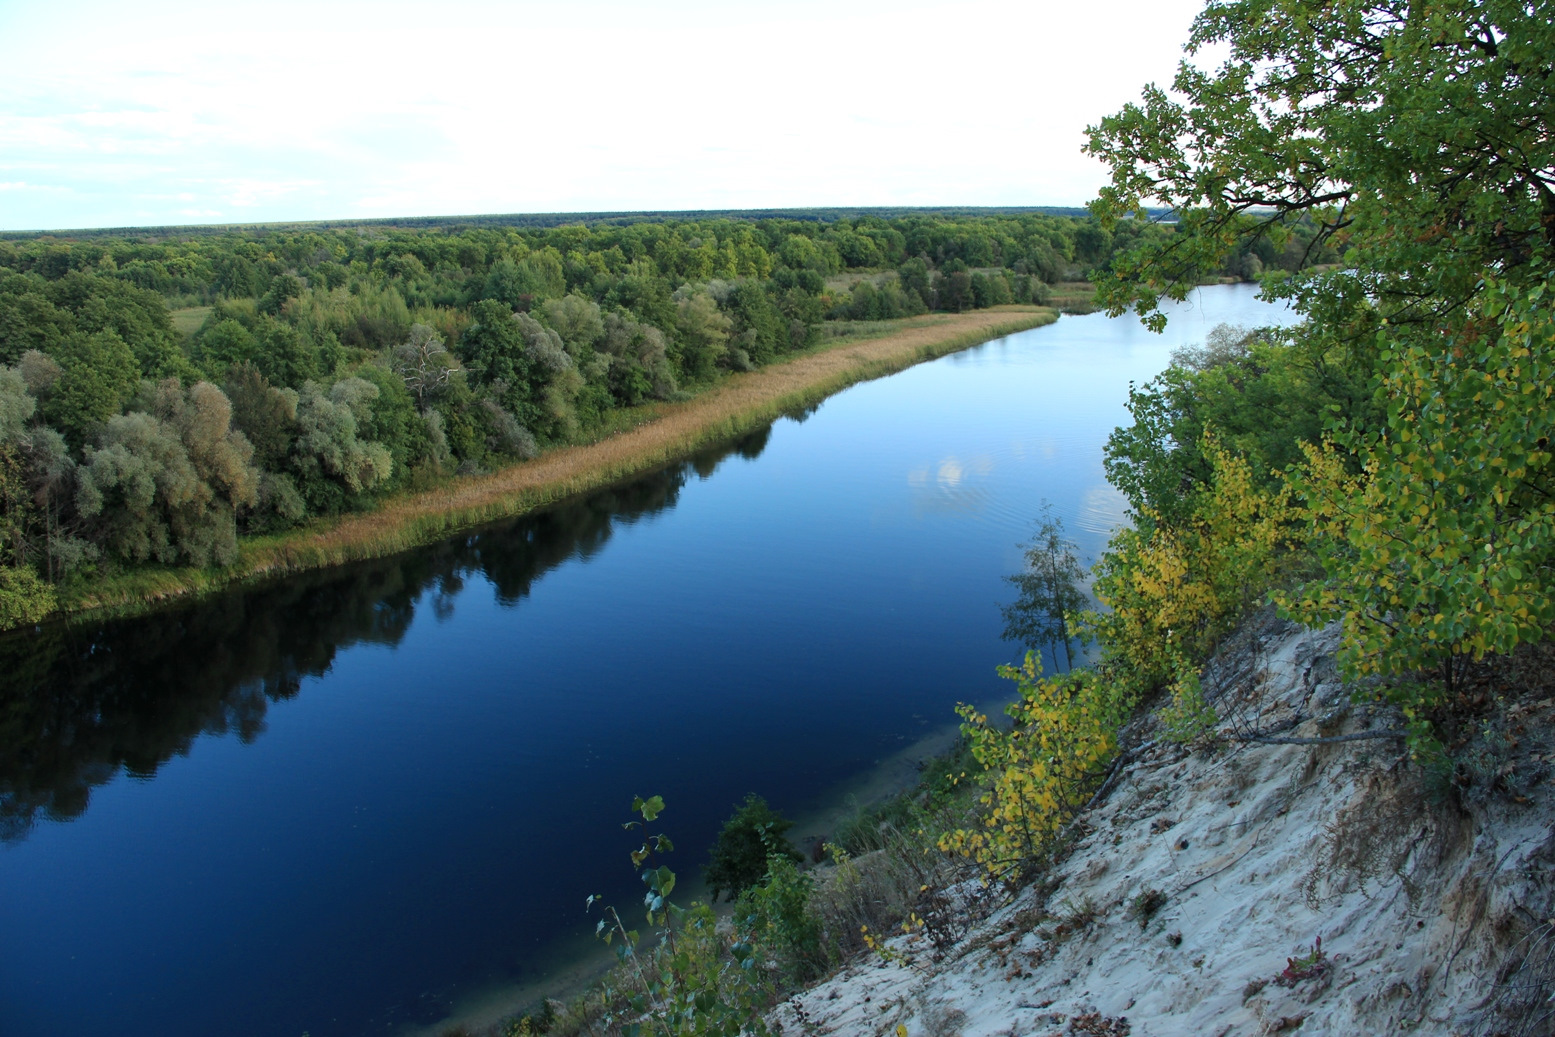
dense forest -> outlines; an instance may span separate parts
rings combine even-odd
[[[647,401],[679,399],[719,379],[816,345],[831,330],[926,313],[1046,301],[1051,283],[1087,277],[1142,240],[1170,237],[1170,225],[1139,218],[1105,229],[1095,220],[1031,213],[816,219],[604,220],[551,226],[305,227],[133,237],[29,238],[0,244],[0,627],[32,621],[54,608],[54,585],[142,564],[229,565],[240,536],[281,532],[313,518],[368,508],[386,495],[534,456],[539,450],[608,433],[614,415]],[[1298,250],[1254,247],[1205,273],[1237,276],[1304,259]]]

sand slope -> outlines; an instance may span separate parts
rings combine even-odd
[[[917,936],[893,940],[911,965],[864,960],[778,1009],[773,1018],[790,1034],[906,1034],[916,1037],[1055,1034],[1121,1035],[1340,1034],[1547,1034],[1555,1032],[1548,1001],[1555,954],[1555,800],[1549,775],[1552,702],[1531,697],[1505,712],[1516,745],[1498,766],[1511,769],[1503,788],[1478,797],[1431,790],[1396,739],[1362,740],[1320,746],[1246,744],[1195,755],[1154,739],[1148,719],[1128,734],[1142,749],[1108,797],[1080,820],[1080,838],[1043,888],[1030,888],[990,915],[951,951],[939,956]],[[1399,717],[1353,704],[1334,667],[1337,631],[1308,632],[1266,617],[1213,662],[1205,677],[1226,730],[1309,717],[1284,735],[1324,736],[1394,727]],[[1321,937],[1323,959],[1290,971],[1289,958],[1308,955]],[[1148,917],[1135,906],[1156,903]]]

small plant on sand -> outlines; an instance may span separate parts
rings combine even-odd
[[[896,964],[924,971],[911,956],[889,944],[887,936],[870,932],[868,926],[861,926],[860,933],[865,946],[885,963]]]
[[[1287,958],[1287,966],[1274,981],[1281,986],[1293,986],[1303,981],[1319,977],[1331,969],[1332,965],[1322,948],[1321,937],[1318,936],[1309,954]]]
[[[1138,922],[1141,930],[1146,929],[1154,916],[1167,902],[1168,898],[1164,892],[1155,888],[1147,887],[1140,892],[1131,903],[1130,913]]]
[[[787,856],[776,854],[768,858],[769,869],[765,881],[748,889],[740,895],[735,913],[736,927],[750,934],[753,943],[766,949],[790,980],[801,983],[821,974],[829,963],[823,944],[821,924],[809,907],[815,882]]]

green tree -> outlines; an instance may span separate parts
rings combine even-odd
[[[546,300],[541,308],[551,328],[559,334],[568,351],[577,359],[593,349],[595,345],[604,335],[604,329],[600,306],[593,301],[575,293],[562,298]]]
[[[271,279],[270,285],[257,304],[258,313],[278,315],[290,300],[301,297],[307,290],[301,279],[292,274],[281,274]]]
[[[261,347],[257,339],[239,321],[227,318],[202,331],[194,346],[195,359],[209,372],[215,373],[224,371],[234,365],[256,363],[261,353]]]
[[[256,504],[260,473],[251,464],[252,450],[244,436],[230,427],[231,407],[225,395],[212,384],[200,383],[185,392],[171,378],[155,387],[148,401],[150,412],[136,411],[110,419],[86,457],[76,503],[82,515],[97,524],[99,539],[121,557],[137,561],[182,562],[195,565],[230,564],[237,558],[236,529],[238,510]]]
[[[372,419],[371,405],[380,392],[377,386],[360,378],[348,378],[336,383],[327,393],[318,383],[306,382],[299,393],[296,411],[297,435],[290,454],[290,465],[299,491],[313,513],[335,513],[358,502],[361,496],[388,481],[394,468],[391,452],[381,443],[359,439],[358,428]]]
[[[67,311],[57,308],[39,291],[6,292],[0,290],[0,363],[13,363],[27,350],[37,350],[46,353],[53,352],[67,335],[75,329],[73,316]],[[15,278],[21,287],[28,283],[22,278]]]
[[[618,313],[612,313],[605,316],[605,335],[601,342],[601,351],[610,356],[609,382],[612,393],[621,406],[633,406],[648,398],[668,399],[677,389],[676,380],[668,358],[668,349],[665,336],[657,327],[637,321]]]
[[[730,355],[737,360],[743,360],[744,366],[754,365],[759,366],[771,361],[786,346],[787,338],[786,323],[760,284],[753,281],[740,281],[728,291],[726,308],[732,322]]]
[[[83,444],[94,430],[119,412],[138,387],[141,372],[128,345],[114,331],[100,331],[91,335],[75,334],[62,341],[51,356],[62,371],[52,387],[44,412],[48,423],[60,429],[74,446]]]
[[[705,381],[713,376],[726,350],[732,326],[731,320],[719,310],[715,300],[704,290],[686,294],[678,301],[677,329],[679,333],[678,349],[681,369],[687,378],[693,381]]]
[[[55,609],[57,603],[54,589],[29,568],[0,565],[0,630],[39,622]]]
[[[232,426],[244,434],[253,447],[255,462],[266,471],[277,471],[283,466],[296,432],[297,392],[273,387],[256,366],[246,363],[230,368],[225,384],[225,390],[232,407]]]
[[[484,298],[469,309],[472,321],[462,334],[459,345],[460,358],[476,385],[489,385],[499,382],[509,385],[527,382],[530,374],[530,362],[523,349],[523,339],[518,326],[513,320],[513,311],[507,303]]]
[[[1352,672],[1395,672],[1437,666],[1450,684],[1459,662],[1543,637],[1555,615],[1548,576],[1555,551],[1555,481],[1551,478],[1552,382],[1547,366],[1555,336],[1549,301],[1555,252],[1555,78],[1549,74],[1555,23],[1541,6],[1512,2],[1254,0],[1210,3],[1195,22],[1188,50],[1225,52],[1218,68],[1180,67],[1172,93],[1150,86],[1141,102],[1091,128],[1088,150],[1111,167],[1111,181],[1092,208],[1116,234],[1144,220],[1146,204],[1168,205],[1180,215],[1174,234],[1144,238],[1114,259],[1099,292],[1114,313],[1130,306],[1158,327],[1157,297],[1183,298],[1203,273],[1219,270],[1266,238],[1282,257],[1296,229],[1311,227],[1308,253],[1327,244],[1343,249],[1345,270],[1310,268],[1264,283],[1266,294],[1290,300],[1307,321],[1292,333],[1293,347],[1372,372],[1370,410],[1334,405],[1328,437],[1313,447],[1292,482],[1317,539],[1324,574],[1285,599],[1287,609],[1306,620],[1344,619],[1346,664]]]

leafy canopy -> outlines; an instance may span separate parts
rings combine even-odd
[[[1158,326],[1157,297],[1183,298],[1201,276],[1253,239],[1283,239],[1297,221],[1317,224],[1314,241],[1343,247],[1344,268],[1310,268],[1287,278],[1265,278],[1265,294],[1290,300],[1307,321],[1292,333],[1291,349],[1367,376],[1365,404],[1332,403],[1326,427],[1291,468],[1296,514],[1315,534],[1323,574],[1283,599],[1287,611],[1310,622],[1342,618],[1351,672],[1399,672],[1435,667],[1451,682],[1458,663],[1541,637],[1555,617],[1548,588],[1555,551],[1555,492],[1550,469],[1552,323],[1547,300],[1555,250],[1555,79],[1547,57],[1555,51],[1555,23],[1540,6],[1511,2],[1245,0],[1210,3],[1194,24],[1189,54],[1225,47],[1228,56],[1217,69],[1181,65],[1171,94],[1157,88],[1091,130],[1088,150],[1111,166],[1111,182],[1092,207],[1107,226],[1163,202],[1181,214],[1176,233],[1117,257],[1099,289],[1114,314],[1130,306]]]

